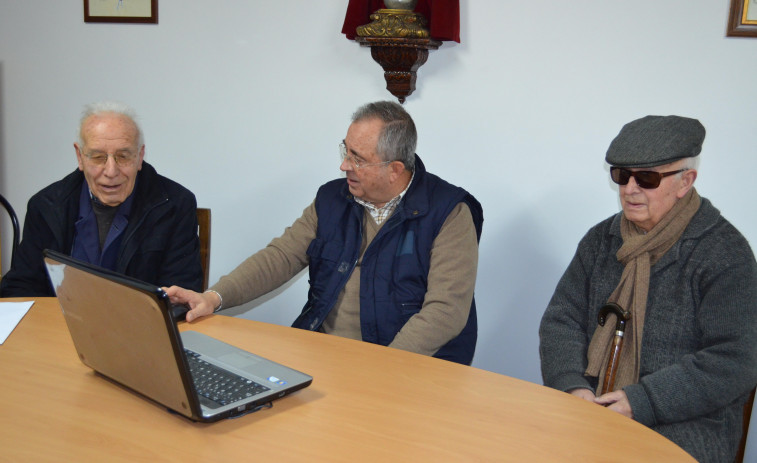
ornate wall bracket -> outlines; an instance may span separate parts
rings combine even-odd
[[[391,37],[402,38],[430,38],[429,32],[425,28],[427,21],[423,15],[404,9],[380,9],[370,15],[371,23],[357,27],[357,36]]]
[[[356,37],[356,41],[362,45],[370,47],[372,57],[384,70],[384,74],[387,90],[397,98],[402,104],[408,96],[416,90],[417,70],[427,61],[429,50],[436,49],[441,45],[441,41],[430,39],[417,39],[382,37]]]
[[[424,28],[428,21],[421,15],[408,10],[396,9],[380,9],[369,17],[374,21],[357,28],[357,36],[355,40],[363,46],[370,47],[373,59],[382,66],[388,90],[402,103],[416,89],[417,71],[427,60],[429,50],[438,49],[442,42],[429,38],[429,32]]]

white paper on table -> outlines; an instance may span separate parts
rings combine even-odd
[[[27,301],[25,302],[0,302],[0,344],[3,344],[13,330],[32,306],[35,301]]]

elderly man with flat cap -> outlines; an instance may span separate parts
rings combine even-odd
[[[622,211],[591,228],[580,242],[575,255],[558,284],[540,325],[540,354],[544,384],[607,407],[650,427],[676,443],[700,461],[733,462],[742,433],[743,405],[757,382],[757,264],[747,241],[708,200],[699,196],[693,185],[697,176],[698,158],[706,132],[698,120],[676,116],[649,116],[627,123],[613,141],[606,154],[612,180],[618,185]],[[616,367],[608,363],[614,350],[613,338],[622,333],[623,339]],[[603,390],[606,370],[618,370],[612,390]],[[618,308],[602,325],[598,324],[599,313],[607,304]],[[625,321],[624,332],[619,329],[621,319]]]

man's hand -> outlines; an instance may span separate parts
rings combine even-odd
[[[186,321],[191,322],[198,318],[212,314],[215,308],[219,306],[221,302],[217,294],[213,292],[199,293],[176,286],[172,286],[167,288],[162,288],[169,297],[172,304],[186,304],[190,309],[186,316]]]
[[[633,419],[633,413],[625,391],[620,390],[604,394],[594,400],[595,403],[602,405],[627,417]]]
[[[594,402],[596,398],[594,394],[591,390],[584,388],[580,388],[578,389],[573,389],[567,392],[578,397],[579,397],[591,402]]]

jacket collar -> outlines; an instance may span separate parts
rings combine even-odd
[[[135,204],[143,204],[147,202],[149,207],[166,199],[167,195],[161,184],[157,180],[158,175],[155,169],[147,162],[143,162],[142,169],[138,172],[135,184],[135,191],[131,193],[135,198]],[[77,169],[62,179],[59,190],[55,192],[55,196],[49,199],[54,203],[62,203],[68,200],[71,195],[75,195],[77,199],[81,191],[82,185],[85,181],[84,173]]]
[[[720,217],[720,211],[707,199],[702,196],[700,208],[689,223],[678,242],[688,239],[695,239],[700,237],[704,234],[717,223]],[[621,237],[620,226],[622,211],[614,215],[610,228],[610,233],[614,236]]]
[[[414,179],[403,200],[398,206],[404,211],[407,217],[419,217],[425,215],[429,209],[429,197],[427,177],[427,173],[425,166],[420,157],[416,153],[415,158],[415,168]]]
[[[48,203],[50,214],[45,216],[50,223],[51,228],[56,229],[62,224],[72,223],[78,218],[79,198],[85,178],[83,173],[77,169],[55,184],[52,189],[46,190],[43,199]],[[167,201],[168,195],[163,186],[155,169],[148,162],[143,162],[142,168],[137,175],[137,180],[135,184],[135,190],[132,194],[133,202],[131,217],[140,217],[143,213],[159,204]]]
[[[660,271],[669,265],[678,260],[681,252],[683,242],[687,240],[698,239],[718,223],[720,217],[720,212],[707,198],[701,197],[701,204],[699,209],[690,222],[679,239],[652,268],[652,272],[655,273]],[[613,217],[610,229],[610,233],[622,242],[620,226],[622,211]]]
[[[428,185],[426,179],[426,171],[425,166],[419,156],[415,154],[414,176],[408,189],[392,216],[397,216],[399,212],[406,217],[419,217],[426,214],[429,209],[429,200]],[[354,206],[361,208],[364,207],[356,202],[354,197],[349,191],[348,183],[345,180],[341,189],[341,194],[347,201],[352,202]]]

